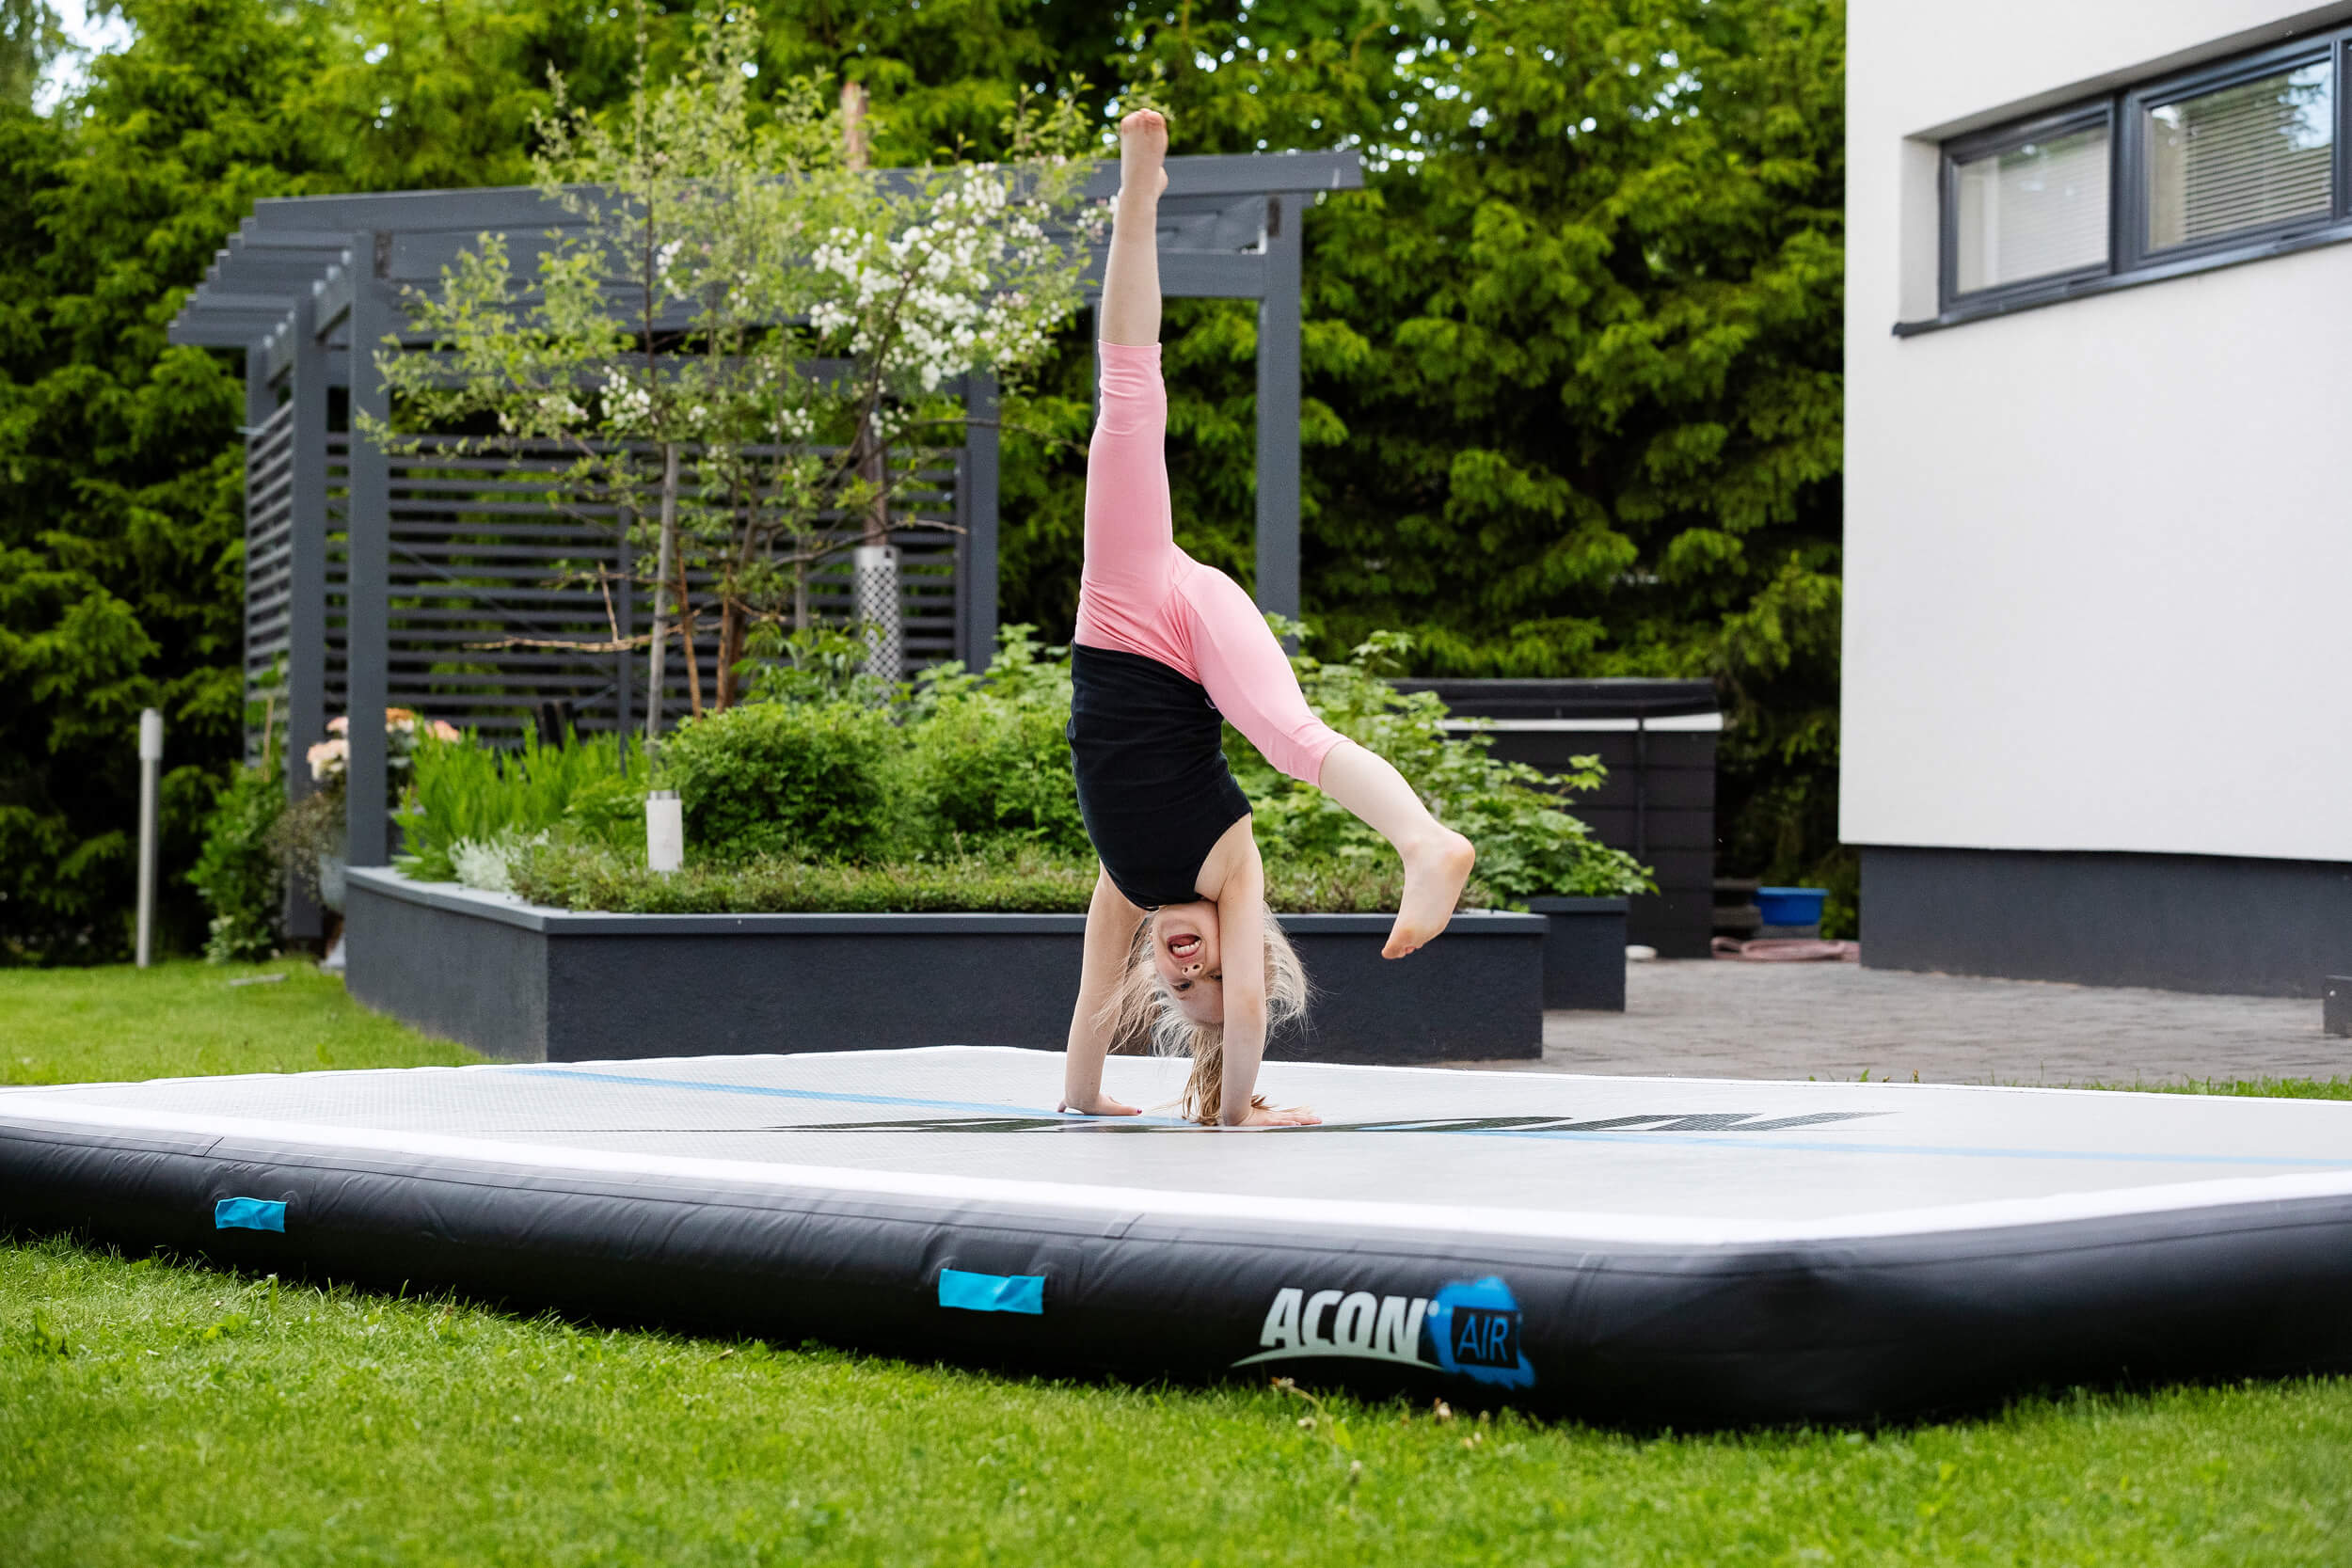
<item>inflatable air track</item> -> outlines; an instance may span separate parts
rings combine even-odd
[[[1152,1380],[1281,1377],[1654,1426],[1881,1419],[1971,1406],[2032,1387],[2352,1367],[2352,1103],[1978,1087],[1608,1078],[1280,1063],[1266,1066],[1264,1092],[1324,1115],[1317,1130],[1236,1132],[1196,1129],[1166,1114],[1182,1064],[1114,1058],[1108,1090],[1162,1113],[1136,1119],[1057,1116],[1060,1057],[1037,1051],[946,1049],[217,1078],[0,1090],[0,1208],[10,1220],[197,1253],[256,1270],[299,1271],[790,1341],[811,1337],[900,1355]]]

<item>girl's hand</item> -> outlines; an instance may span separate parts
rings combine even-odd
[[[1264,1128],[1318,1125],[1322,1119],[1313,1111],[1304,1107],[1274,1107],[1260,1101],[1252,1104],[1246,1117],[1235,1126],[1246,1128]]]
[[[1138,1108],[1121,1103],[1099,1092],[1089,1100],[1083,1101],[1066,1098],[1057,1107],[1057,1113],[1071,1113],[1091,1116],[1132,1116],[1141,1114]]]

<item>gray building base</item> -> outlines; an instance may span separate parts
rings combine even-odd
[[[2218,993],[2321,997],[2326,976],[2352,970],[2352,864],[2214,856],[1864,847],[1862,858],[1863,962],[1868,967]]]
[[[545,909],[446,884],[415,884],[385,869],[353,869],[346,904],[347,988],[358,1001],[424,1030],[504,1059],[562,1061],[966,1044],[1062,1049],[1079,976],[1083,915],[906,914],[625,915]],[[1548,921],[1540,915],[1476,912],[1458,915],[1441,940],[1402,961],[1380,958],[1389,915],[1287,915],[1282,921],[1317,991],[1306,1023],[1269,1043],[1273,1058],[1368,1063],[1540,1057]],[[1622,943],[1611,961],[1622,976]]]

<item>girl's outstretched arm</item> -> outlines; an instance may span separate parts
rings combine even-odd
[[[1254,1106],[1255,1084],[1263,1054],[1268,1020],[1263,868],[1252,843],[1246,857],[1226,875],[1217,895],[1223,1022],[1218,1123],[1226,1127],[1310,1125],[1320,1120],[1313,1112],[1300,1107]]]
[[[1155,111],[1141,110],[1127,115],[1120,125],[1121,185],[1114,203],[1114,229],[1106,258],[1103,291],[1098,309],[1098,337],[1107,343],[1137,346],[1157,345],[1162,306],[1157,267],[1156,205],[1166,182],[1164,163],[1168,144],[1167,121]]]
[[[1263,870],[1256,853],[1251,853],[1225,878],[1217,898],[1223,1000],[1222,1074],[1218,1117],[1221,1126],[1235,1127],[1251,1124],[1256,1078],[1263,1054],[1267,1018],[1263,921]]]
[[[1067,1044],[1064,1093],[1061,1109],[1093,1115],[1136,1115],[1138,1109],[1109,1099],[1102,1091],[1103,1066],[1113,1041],[1110,1005],[1120,986],[1125,963],[1143,915],[1112,883],[1107,873],[1098,868],[1098,879],[1090,901],[1084,939],[1081,983]]]

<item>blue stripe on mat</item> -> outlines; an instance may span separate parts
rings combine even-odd
[[[533,1066],[513,1069],[534,1076],[557,1077],[627,1085],[684,1089],[820,1102],[882,1105],[912,1108],[962,1111],[986,1115],[1027,1117],[1053,1117],[1057,1113],[1033,1106],[759,1085],[727,1084],[650,1076],[620,1074]],[[1073,1117],[1073,1120],[1111,1119]]]
[[[284,1232],[287,1204],[283,1201],[239,1196],[215,1200],[215,1220],[216,1229],[235,1228]]]
[[[1002,1275],[945,1268],[938,1279],[938,1302],[942,1307],[976,1311],[1009,1312],[1035,1315],[1042,1314],[1044,1278],[1041,1275]]]
[[[1603,1142],[1707,1148],[1735,1148],[1897,1156],[2064,1161],[2308,1169],[2352,1169],[2352,1154],[2338,1158],[1987,1148],[1827,1142],[1812,1140],[1518,1129],[1447,1128],[1431,1131],[1442,1135]],[[1057,1114],[1031,1106],[719,1083],[530,1066],[510,1069],[529,1074],[626,1085],[686,1089],[818,1102],[881,1105],[1026,1117],[1049,1117]],[[1136,1125],[1191,1126],[1176,1117],[1072,1117],[1072,1121],[1103,1120]]]

